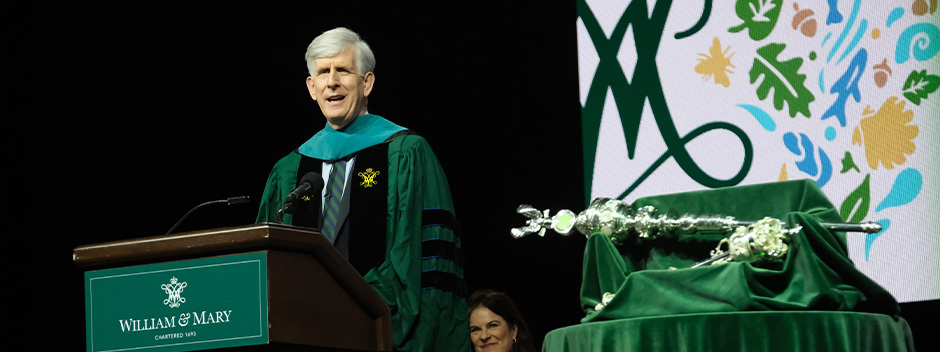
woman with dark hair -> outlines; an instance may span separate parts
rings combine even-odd
[[[467,303],[470,322],[470,332],[471,342],[477,352],[487,351],[510,352],[535,352],[533,338],[511,298],[506,293],[490,290],[480,290],[473,293],[469,298]]]

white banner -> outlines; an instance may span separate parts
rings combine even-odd
[[[940,150],[940,32],[937,0],[873,1],[851,0],[810,1],[758,0],[643,1],[578,0],[578,42],[586,189],[589,199],[604,196],[631,200],[645,196],[782,180],[812,179],[821,187],[846,221],[878,221],[886,229],[877,234],[847,233],[849,252],[855,266],[889,290],[900,302],[940,299],[940,191],[935,181]]]

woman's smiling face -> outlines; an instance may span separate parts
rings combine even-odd
[[[470,315],[470,330],[471,338],[475,351],[479,352],[488,351],[507,352],[512,350],[513,340],[516,336],[517,330],[515,327],[510,327],[503,318],[486,307],[482,305],[472,311]]]

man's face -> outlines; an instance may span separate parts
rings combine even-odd
[[[334,56],[315,60],[315,69],[312,76],[307,78],[307,86],[311,96],[318,104],[323,114],[332,128],[339,130],[346,126],[359,116],[365,114],[367,106],[366,97],[370,94],[374,81],[374,74],[370,72],[360,75],[356,66],[356,53],[352,48],[348,48]]]

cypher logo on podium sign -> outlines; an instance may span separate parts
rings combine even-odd
[[[180,296],[183,290],[187,285],[187,282],[178,283],[178,279],[176,277],[172,277],[169,284],[164,284],[160,287],[170,296],[163,301],[164,305],[167,305],[172,308],[177,308],[186,301],[185,297]]]

